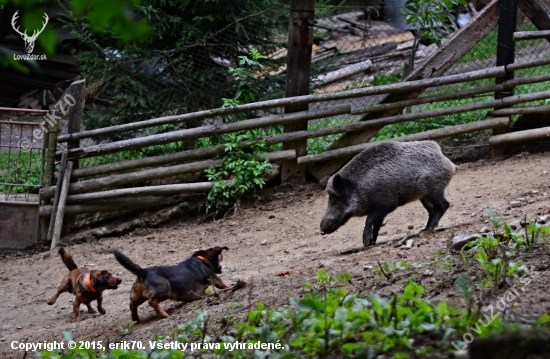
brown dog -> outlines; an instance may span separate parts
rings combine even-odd
[[[72,293],[76,296],[73,305],[73,313],[68,322],[75,322],[78,316],[80,305],[85,303],[89,313],[97,313],[91,306],[92,300],[97,300],[97,308],[102,315],[106,313],[102,305],[103,298],[101,293],[107,289],[116,289],[122,280],[112,275],[106,270],[90,270],[84,267],[78,268],[67,249],[61,247],[58,252],[63,262],[71,272],[64,277],[56,293],[46,304],[53,305],[61,293],[66,292]]]
[[[229,289],[216,274],[221,274],[223,270],[221,264],[223,259],[222,251],[228,247],[216,247],[195,252],[192,257],[174,266],[158,266],[147,268],[142,268],[133,262],[119,251],[115,250],[114,255],[121,265],[138,277],[133,285],[130,300],[130,307],[133,321],[140,321],[137,310],[138,306],[148,300],[149,305],[154,309],[159,317],[166,318],[170,316],[160,307],[160,303],[168,299],[187,302],[201,298],[207,287],[211,284],[220,289]]]

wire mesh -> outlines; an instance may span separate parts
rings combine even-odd
[[[39,127],[39,123],[35,122],[30,122],[7,120],[9,121],[0,120],[0,201],[13,201],[38,202],[37,195],[39,189],[42,185],[44,166],[44,156],[45,154],[42,141],[36,139],[32,132]]]
[[[87,108],[84,114],[84,124],[89,129],[218,107],[284,97],[287,46],[288,8],[277,8],[250,15],[194,43],[173,50],[156,51],[136,57],[126,57],[115,51],[105,52],[105,66],[101,71],[89,74],[88,79],[94,79],[86,88]],[[411,70],[411,58],[414,67],[419,66],[438,50],[439,45],[421,40],[416,51],[411,50],[421,34],[405,22],[403,6],[324,6],[317,6],[312,59],[311,93],[327,93],[400,82]],[[373,139],[383,139],[480,120],[487,117],[488,109],[472,112],[386,126]],[[494,29],[445,73],[448,75],[489,68],[496,66],[497,29]],[[175,152],[187,149],[213,145],[220,142],[220,138],[208,138],[120,153],[111,156],[95,157],[79,161],[81,167],[95,166],[106,163]],[[96,141],[111,141],[131,137],[139,137],[202,125],[229,122],[265,115],[265,111],[243,115],[227,116],[130,132],[120,135],[94,139]],[[516,63],[547,56],[550,48],[547,40],[530,40],[516,43]],[[442,33],[443,41],[468,23],[484,5],[480,1],[477,7],[459,7],[449,21],[455,30]],[[407,107],[404,112],[415,112],[493,99],[494,94],[488,93],[465,99]],[[370,96],[359,98],[311,104],[310,109],[350,104],[353,109],[375,105],[383,96]],[[309,121],[309,130],[361,120],[361,116],[344,115],[331,118]],[[337,134],[308,140],[308,154],[321,153],[331,146],[341,135]],[[494,78],[466,84],[445,86],[431,89],[421,96],[457,91],[468,87],[494,85]],[[244,43],[242,34],[256,32],[259,26],[270,26],[269,37],[260,42]],[[548,73],[548,66],[516,71],[515,77],[529,77]],[[514,93],[525,93],[548,89],[548,82],[517,87]],[[533,24],[519,13],[517,31],[535,30]],[[282,133],[282,127],[278,126],[259,130],[261,134]],[[257,50],[262,57],[253,60],[252,49]],[[125,106],[120,105],[129,99],[136,102]],[[166,178],[163,183],[175,182],[175,178]]]

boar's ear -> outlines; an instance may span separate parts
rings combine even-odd
[[[334,175],[332,183],[334,190],[339,191],[344,191],[346,186],[345,185],[345,180],[341,177],[342,176],[338,173]]]

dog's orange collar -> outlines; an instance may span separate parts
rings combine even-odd
[[[198,258],[205,261],[209,261],[206,257],[199,255],[195,257],[197,257]]]
[[[93,292],[96,292],[96,290],[92,285],[91,281],[91,277],[92,276],[88,275],[86,283],[89,290]]]

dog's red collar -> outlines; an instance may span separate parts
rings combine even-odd
[[[199,255],[195,257],[197,257],[198,258],[205,261],[209,261],[206,257]]]
[[[96,290],[93,286],[91,282],[91,277],[92,276],[88,275],[86,282],[88,289],[93,292],[96,292]]]

